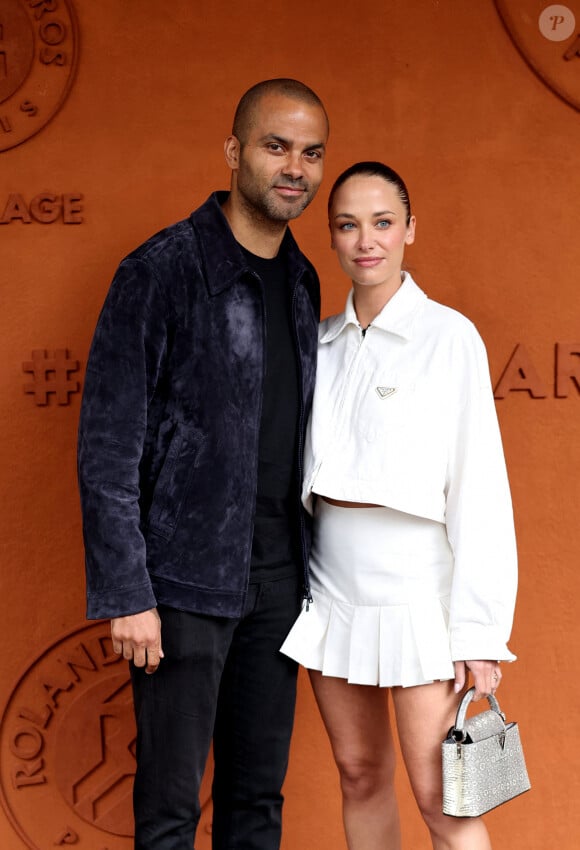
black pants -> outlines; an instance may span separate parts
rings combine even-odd
[[[149,676],[141,669],[131,668],[138,735],[137,748],[137,769],[134,786],[135,850],[192,850],[200,813],[199,790],[213,734],[214,760],[212,850],[278,850],[280,843],[282,801],[281,789],[286,772],[295,705],[297,665],[278,651],[298,613],[300,604],[300,584],[297,578],[251,584],[243,616],[238,620],[202,616],[161,607],[163,658],[157,672]]]

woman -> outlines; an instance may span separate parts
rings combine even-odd
[[[489,836],[481,819],[455,819],[442,814],[441,743],[454,719],[469,670],[479,698],[495,692],[501,679],[499,662],[515,660],[506,644],[510,632],[516,589],[516,554],[510,496],[484,345],[471,322],[457,312],[428,299],[402,266],[405,248],[415,240],[415,221],[404,181],[386,165],[372,162],[355,164],[337,179],[329,198],[330,243],[353,286],[344,313],[325,320],[320,328],[317,382],[305,460],[304,504],[314,515],[314,542],[311,560],[312,596],[281,649],[309,669],[311,680],[340,773],[348,850],[398,850],[401,844],[394,788],[394,751],[386,690],[390,690],[402,751],[412,788],[436,850],[490,850]]]

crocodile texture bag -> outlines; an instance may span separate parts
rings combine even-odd
[[[467,709],[476,689],[471,687],[465,694],[459,706],[455,724],[442,744],[443,796],[443,814],[459,817],[476,817],[525,792],[531,788],[526,768],[517,723],[513,722],[507,723],[496,699],[493,695],[487,697],[491,709],[466,720]]]

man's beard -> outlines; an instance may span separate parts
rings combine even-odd
[[[276,222],[287,222],[299,217],[312,200],[315,193],[305,184],[303,180],[291,181],[280,178],[269,187],[267,191],[256,191],[255,185],[251,185],[247,189],[242,185],[238,186],[243,204],[249,214],[257,220]],[[301,195],[291,200],[276,197],[272,192],[275,186],[293,188],[300,188],[304,190]]]

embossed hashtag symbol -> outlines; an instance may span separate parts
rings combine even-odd
[[[32,373],[33,377],[31,382],[24,384],[24,393],[34,393],[36,406],[44,406],[48,404],[48,397],[51,393],[55,394],[59,405],[69,405],[69,394],[79,391],[79,382],[69,379],[69,373],[78,370],[78,360],[68,359],[68,351],[64,349],[55,350],[53,357],[49,356],[45,350],[33,350],[32,355],[32,361],[23,362],[22,367],[24,372]]]

